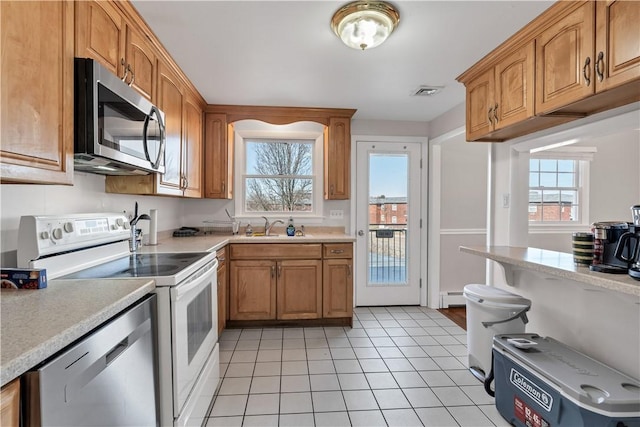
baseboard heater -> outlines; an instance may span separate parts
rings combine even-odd
[[[440,303],[439,308],[448,308],[451,306],[466,306],[466,300],[462,292],[440,292]]]

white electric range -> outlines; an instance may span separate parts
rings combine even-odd
[[[160,409],[160,426],[203,425],[219,381],[219,351],[217,331],[217,260],[214,253],[202,252],[158,253],[130,253],[131,226],[125,215],[114,213],[96,213],[47,216],[22,216],[20,223],[18,242],[18,267],[46,268],[49,280],[58,278],[68,280],[152,278],[156,281],[157,309],[158,405]]]

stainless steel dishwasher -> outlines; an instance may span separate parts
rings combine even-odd
[[[26,401],[25,421],[27,426],[158,426],[157,408],[156,365],[154,336],[156,309],[156,295],[151,295],[108,321],[37,368],[25,374]]]

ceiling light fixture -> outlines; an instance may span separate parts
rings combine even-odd
[[[377,46],[384,42],[391,34],[398,24],[400,17],[398,11],[390,4],[384,1],[364,1],[360,0],[349,3],[336,11],[331,20],[331,26],[335,34],[349,47],[363,50],[372,48]]]

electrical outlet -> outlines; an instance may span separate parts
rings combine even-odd
[[[344,211],[342,210],[330,210],[330,219],[343,219],[344,217]]]

